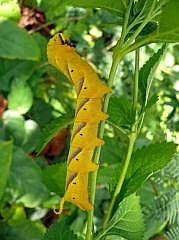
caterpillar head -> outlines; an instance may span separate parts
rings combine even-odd
[[[70,45],[69,40],[63,35],[65,34],[60,33],[56,33],[49,41],[48,45],[50,46],[57,45]]]

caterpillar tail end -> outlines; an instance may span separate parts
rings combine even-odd
[[[63,208],[65,200],[64,198],[65,197],[61,198],[59,205],[59,209],[55,209],[53,210],[55,214],[59,215],[63,212]]]

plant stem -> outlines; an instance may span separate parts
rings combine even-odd
[[[87,228],[86,235],[86,240],[90,240],[92,238],[93,226],[93,216],[94,210],[92,210],[88,212]],[[90,199],[92,204],[94,204],[95,196],[96,185],[97,177],[97,171],[91,173],[91,178],[90,187],[91,185],[90,194]],[[117,69],[119,63],[122,58],[122,56],[115,59],[114,59],[111,70],[108,82],[108,86],[110,86],[111,87],[113,83]],[[101,147],[100,145],[96,150],[95,153],[93,161],[94,163],[98,164],[99,162]],[[106,112],[107,112],[109,100],[110,98],[110,94],[107,94],[104,100],[103,111]],[[105,121],[104,121],[100,124],[99,131],[99,138],[103,138],[104,131],[105,125]]]
[[[135,70],[134,81],[133,96],[133,114],[135,121],[136,119],[137,110],[138,98],[138,87],[139,71],[139,63],[140,49],[138,49],[140,48],[136,49],[135,60]]]
[[[127,52],[122,52],[122,45],[123,45],[126,34],[126,30],[129,18],[131,8],[133,0],[130,0],[130,3],[125,15],[124,22],[123,26],[120,40],[119,40],[115,50],[113,53],[113,61],[109,77],[108,84],[109,87],[112,87],[114,79],[116,74],[117,68],[120,62],[123,57]],[[93,231],[93,218],[94,210],[90,210],[88,214],[87,227],[86,236],[85,240],[90,240],[92,239]],[[90,193],[90,199],[92,204],[94,204],[97,176],[97,171],[91,173],[91,177],[90,188],[91,186]],[[108,93],[104,99],[103,112],[107,112],[109,100],[110,98],[110,93],[109,95]],[[93,161],[98,164],[100,155],[101,147],[98,147],[96,150]],[[103,138],[105,124],[105,120],[100,124],[99,131],[99,138]]]
[[[124,181],[126,176],[130,161],[132,154],[135,141],[138,133],[137,128],[136,120],[137,114],[138,93],[138,85],[139,67],[139,63],[140,53],[139,49],[136,50],[135,63],[135,72],[134,79],[133,98],[133,113],[135,117],[135,120],[132,126],[130,135],[129,136],[129,143],[125,161],[123,167],[122,171],[120,176],[114,193],[112,199],[110,203],[109,209],[105,217],[103,225],[103,227],[104,229],[110,219],[116,199],[120,192]]]

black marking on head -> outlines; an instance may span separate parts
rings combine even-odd
[[[75,200],[77,198],[74,197],[71,199]]]
[[[62,33],[59,33],[59,37],[63,46],[64,44],[65,46],[65,42],[61,34]]]

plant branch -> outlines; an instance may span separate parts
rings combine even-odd
[[[139,63],[140,49],[138,49],[140,48],[136,49],[135,60],[135,70],[134,81],[133,96],[133,114],[135,121],[136,119],[137,110],[138,98],[138,87],[139,71]]]
[[[124,40],[126,35],[126,30],[129,18],[131,8],[133,0],[130,0],[130,4],[128,9],[127,10],[125,15],[124,22],[122,30],[121,37],[118,42],[114,52],[113,53],[113,61],[110,73],[109,75],[108,84],[109,87],[112,87],[114,81],[118,66],[123,57],[127,52],[123,51],[122,53],[122,45],[124,44]],[[88,214],[87,227],[86,236],[85,240],[90,240],[92,239],[93,225],[93,218],[94,210],[90,210]],[[97,171],[91,173],[90,190],[90,199],[92,204],[94,205],[95,195],[97,176]],[[101,146],[96,149],[93,162],[99,164],[100,153],[101,151]],[[108,93],[104,99],[103,112],[107,112],[110,96]],[[99,131],[99,138],[103,138],[105,125],[105,121],[104,121],[100,124]]]
[[[137,135],[137,128],[136,121],[137,113],[138,95],[138,85],[139,69],[139,65],[140,53],[139,49],[136,50],[135,63],[135,70],[134,79],[133,98],[133,113],[135,121],[131,129],[131,132],[129,136],[129,143],[125,161],[123,167],[122,171],[120,176],[114,193],[110,204],[109,209],[104,220],[103,227],[104,229],[110,219],[116,199],[120,192],[125,178],[127,173],[128,168],[132,154],[134,145]]]

